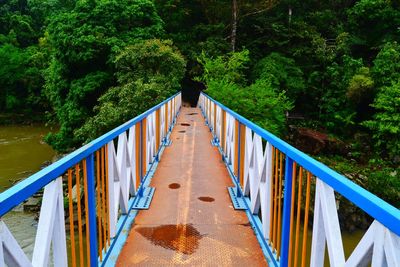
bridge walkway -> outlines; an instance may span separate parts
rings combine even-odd
[[[245,212],[234,210],[227,190],[227,186],[234,186],[218,151],[210,142],[212,136],[202,116],[200,108],[192,108],[182,107],[179,117],[171,135],[172,145],[166,148],[150,185],[156,188],[155,194],[149,210],[142,210],[135,219],[124,247],[119,256],[116,266],[169,266],[173,265],[192,266],[266,266],[267,263]]]

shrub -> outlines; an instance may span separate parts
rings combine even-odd
[[[203,52],[200,62],[204,68],[204,75],[199,80],[205,82],[207,86],[206,91],[209,95],[243,116],[251,120],[260,126],[277,135],[282,135],[285,125],[285,111],[292,109],[292,104],[286,96],[285,91],[279,89],[273,85],[271,79],[258,79],[250,85],[245,85],[246,78],[243,72],[246,68],[246,65],[249,61],[248,50],[218,57],[214,59],[206,57]]]
[[[371,129],[376,147],[383,152],[383,155],[387,154],[392,158],[399,157],[400,153],[400,79],[397,83],[393,83],[392,85],[381,88],[379,93],[378,93],[372,106],[376,109],[376,113],[371,120],[364,122],[364,125]]]

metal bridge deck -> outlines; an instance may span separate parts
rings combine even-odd
[[[233,184],[217,149],[210,144],[212,136],[204,122],[200,109],[183,107],[171,136],[172,145],[165,150],[151,183],[156,190],[150,209],[141,211],[136,218],[124,247],[117,261],[117,266],[169,266],[173,265],[200,266],[266,266],[267,264],[247,217],[245,212],[234,210],[226,188]]]

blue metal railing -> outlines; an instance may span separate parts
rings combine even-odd
[[[291,218],[292,206],[292,194],[294,182],[293,172],[296,166],[300,166],[314,177],[327,185],[360,208],[398,237],[400,233],[400,210],[374,195],[328,167],[307,155],[240,115],[205,94],[201,92],[199,105],[214,136],[214,141],[218,146],[233,177],[235,182],[240,188],[241,194],[246,193],[244,199],[247,204],[248,212],[253,201],[249,196],[246,187],[240,180],[257,179],[249,176],[255,167],[251,162],[252,148],[256,147],[255,136],[259,137],[271,146],[272,151],[283,155],[283,159],[280,164],[284,166],[274,168],[278,171],[284,171],[282,190],[283,197],[277,196],[283,198],[282,209],[282,224],[280,234],[279,249],[271,247],[271,238],[267,232],[262,230],[262,226],[265,222],[260,220],[257,214],[248,213],[258,222],[254,226],[258,236],[264,236],[261,246],[267,245],[268,254],[272,263],[276,266],[287,266],[291,264],[288,260],[289,256],[289,246],[291,242],[291,222],[295,218]],[[266,179],[273,179],[275,174],[269,168]],[[267,156],[267,161],[270,160],[274,165],[274,152],[270,152],[271,156]],[[260,141],[259,149],[268,154],[268,147],[264,150]],[[248,150],[246,146],[241,146],[241,142],[251,143]],[[248,159],[247,168],[241,172],[240,168],[244,168],[246,157]],[[247,137],[241,137],[240,132],[245,129]],[[272,211],[266,209],[269,215]],[[245,173],[247,173],[247,177],[242,177]],[[236,154],[231,151],[236,149]]]
[[[178,93],[138,116],[103,135],[84,146],[73,152],[47,167],[20,182],[4,192],[0,194],[0,217],[5,214],[13,208],[20,204],[28,198],[32,196],[50,182],[66,172],[71,166],[73,166],[94,153],[102,147],[136,124],[140,122],[149,115],[180,94]]]
[[[380,228],[373,223],[375,235],[387,235],[397,239],[400,235],[400,211],[326,166],[310,157],[203,93],[199,101],[202,112],[214,136],[212,143],[218,147],[222,155],[236,186],[235,190],[231,192],[244,206],[266,257],[272,266],[297,266],[294,251],[294,236],[300,234],[294,228],[294,220],[303,212],[308,215],[307,204],[302,206],[301,197],[297,197],[299,208],[295,217],[295,194],[303,184],[310,191],[311,182],[315,181],[315,199],[314,215],[325,204],[335,209],[329,209],[332,226],[338,226],[336,204],[331,201],[334,197],[333,190],[340,194],[364,211],[383,226]],[[162,148],[167,143],[166,136],[171,130],[180,107],[181,99],[179,93],[156,106],[86,145],[0,194],[0,217],[42,189],[47,187],[77,165],[84,164],[87,185],[89,237],[90,265],[107,265],[112,249],[122,244],[117,238],[132,216],[126,213],[120,216],[110,246],[103,251],[99,252],[96,223],[98,202],[96,195],[96,175],[95,166],[100,159],[96,155],[100,149],[108,151],[107,166],[115,168],[115,173],[123,177],[118,168],[125,168],[121,173],[125,173],[127,169],[137,168],[138,172],[145,170],[144,174],[139,174],[140,179],[134,195],[128,195],[128,203],[125,203],[129,210],[141,199],[144,188],[148,183],[147,177],[151,176]],[[119,146],[137,149],[132,138],[138,137],[140,142],[139,165],[125,166],[126,159],[134,159],[128,150],[125,155],[120,154]],[[328,218],[314,216],[313,231],[313,243],[315,243],[314,236],[329,235],[317,227]],[[310,259],[311,265],[317,265],[317,255],[324,254],[322,250],[313,246]],[[338,258],[339,266],[345,265],[344,253],[330,251],[330,258]],[[363,246],[356,248],[348,262],[356,262],[360,255],[368,255],[362,251]],[[400,256],[400,248],[396,242],[386,244],[383,249],[394,251]],[[110,174],[112,187],[103,192],[112,198],[114,193],[114,174]],[[144,157],[149,156],[148,146],[155,147],[157,152],[148,161]],[[301,265],[305,264],[305,251],[303,247]],[[108,213],[115,211],[111,204],[107,204]],[[118,138],[118,152],[115,152],[114,142]],[[325,237],[329,246],[337,245],[329,243],[330,239]],[[306,203],[310,201],[310,196],[306,194]],[[309,225],[304,223],[305,231]],[[160,142],[160,138],[165,138],[164,142]],[[125,184],[130,177],[125,177]],[[160,134],[165,129],[165,135]],[[129,138],[125,137],[129,131]],[[302,180],[303,171],[305,180]]]
[[[96,201],[96,181],[95,164],[97,163],[94,158],[97,152],[101,149],[106,150],[109,143],[109,150],[108,159],[103,160],[103,164],[108,165],[117,161],[114,144],[114,139],[120,142],[119,137],[124,136],[130,131],[134,132],[136,125],[140,125],[140,130],[135,134],[140,134],[141,152],[138,154],[140,158],[138,162],[140,166],[144,166],[145,171],[140,178],[136,194],[128,199],[130,204],[138,201],[147,177],[153,171],[152,167],[158,159],[160,152],[168,142],[167,138],[171,131],[180,108],[181,104],[181,93],[177,93],[161,103],[153,107],[142,114],[114,129],[89,143],[22,181],[0,194],[0,224],[1,222],[1,217],[45,187],[63,175],[69,170],[80,164],[88,171],[83,174],[86,178],[87,188],[85,187],[88,204],[89,216],[88,220],[90,232],[90,261],[91,265],[105,264],[105,262],[99,262],[98,243],[97,237],[96,220]],[[148,158],[150,151],[143,153],[149,147],[154,148],[156,152],[151,159],[145,159],[146,153]],[[117,234],[124,226],[125,218],[120,218],[117,227]],[[129,149],[139,149],[139,147],[134,148],[128,146],[135,146],[135,141],[122,143]],[[114,188],[110,188],[103,191],[109,194],[114,194]],[[143,122],[147,124],[147,132],[142,131]],[[108,212],[112,211],[114,207],[107,207]],[[109,252],[110,251],[106,251],[104,257],[106,260]],[[75,170],[75,175],[80,172]],[[130,153],[128,157],[133,157]],[[114,177],[112,173],[109,177]],[[122,171],[126,173],[127,169]],[[132,172],[136,171],[131,168]],[[111,151],[114,155],[110,155]],[[100,161],[99,157],[96,161]]]

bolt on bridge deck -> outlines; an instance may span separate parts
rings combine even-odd
[[[153,265],[163,266],[174,265],[203,266],[267,266],[266,260],[245,212],[234,209],[228,193],[227,186],[234,186],[217,148],[211,145],[212,136],[198,108],[182,108],[176,124],[171,135],[172,145],[166,148],[150,184],[157,189],[149,210],[143,210],[139,212],[130,231],[128,238],[118,258],[117,266],[142,265],[146,266]]]

